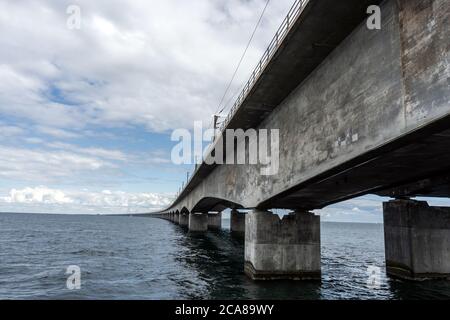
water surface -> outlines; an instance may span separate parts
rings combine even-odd
[[[232,236],[229,231],[229,221],[224,221],[224,230],[201,235],[191,234],[182,228],[167,221],[157,219],[129,217],[55,215],[11,214],[0,214],[0,299],[450,299],[450,281],[436,281],[415,283],[386,278],[384,260],[383,226],[374,224],[322,223],[322,281],[318,282],[254,282],[246,278],[243,272],[243,239]],[[77,264],[81,269],[82,282],[81,290],[71,291],[66,288],[66,267]],[[381,271],[375,286],[368,284],[368,267]]]

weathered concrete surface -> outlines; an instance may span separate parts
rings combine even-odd
[[[399,5],[399,16],[401,51],[401,57],[403,77],[404,103],[406,128],[414,128],[419,123],[427,123],[429,119],[438,118],[447,113],[449,108],[450,70],[449,58],[450,40],[450,30],[449,1],[445,0],[400,0]]]
[[[174,222],[175,224],[179,224],[179,223],[180,216],[179,218],[180,214],[177,212],[175,213],[174,214]]]
[[[303,212],[285,216],[281,219],[276,215],[270,212],[254,210],[246,216],[245,248],[245,272],[251,279],[258,280],[289,279],[296,280],[309,280],[320,279],[321,275],[320,236],[320,217],[308,212]]]
[[[208,213],[208,229],[214,230],[218,230],[221,229],[222,225],[222,212],[219,212],[215,213]]]
[[[189,221],[188,225],[189,231],[196,232],[204,232],[208,230],[208,215],[204,213],[190,213],[189,216]]]
[[[234,233],[244,235],[245,231],[246,214],[240,212],[236,210],[232,210],[230,214],[230,231]]]
[[[430,207],[426,202],[407,200],[396,200],[383,203],[384,215],[385,243],[387,274],[402,278],[416,280],[420,280],[432,278],[446,278],[450,279],[450,208],[446,207]]]
[[[255,127],[280,130],[280,170],[275,176],[261,176],[259,165],[223,165],[214,167],[207,175],[194,175],[187,188],[168,210],[182,210],[206,212],[230,208],[281,208],[311,210],[363,194],[379,192],[450,170],[450,136],[449,43],[449,20],[450,2],[445,0],[423,1],[399,1],[389,0],[382,3],[382,30],[368,30],[364,22],[357,27],[274,110]],[[303,39],[296,44],[307,48],[312,44]],[[320,20],[317,16],[308,27],[313,27]],[[297,65],[296,57],[290,56],[293,65]],[[325,2],[332,6],[335,2]],[[304,32],[300,29],[293,32]]]

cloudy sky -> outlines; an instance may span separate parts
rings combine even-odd
[[[96,212],[144,212],[167,205],[185,178],[188,168],[171,165],[170,151],[175,143],[170,141],[171,130],[178,128],[191,128],[196,119],[209,123],[263,8],[266,0],[230,0],[156,1],[141,0],[125,1],[105,0],[68,2],[59,0],[26,1],[0,0],[0,211],[84,213]],[[226,100],[230,100],[248,76],[291,5],[292,0],[278,0],[271,3]],[[66,22],[73,17],[67,13],[68,6],[76,4],[81,10],[81,29],[69,29]]]
[[[128,1],[106,0],[68,2],[59,0],[0,0],[0,211],[67,213],[104,213],[147,212],[168,205],[191,168],[172,165],[169,153],[175,143],[170,141],[170,133],[177,128],[192,128],[194,121],[209,123],[265,4],[265,0],[132,0]],[[271,1],[226,101],[233,102],[233,97],[248,77],[294,0]],[[335,206],[323,212],[324,219],[381,221],[380,198],[366,197]],[[69,29],[67,23],[72,16],[66,12],[70,5],[77,5],[81,10],[81,29]]]

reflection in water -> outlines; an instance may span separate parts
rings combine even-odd
[[[262,299],[282,297],[292,297],[304,299],[316,299],[320,298],[320,282],[292,282],[288,281],[266,282],[255,282],[247,278],[244,274],[244,239],[238,236],[234,236],[228,231],[221,231],[209,232],[206,234],[191,233],[184,229],[179,228],[184,235],[179,244],[187,248],[191,253],[190,255],[177,257],[179,262],[188,268],[192,268],[198,272],[199,276],[205,283],[205,292],[202,298],[213,299]],[[190,298],[201,298],[195,295]]]
[[[164,220],[145,218],[88,216],[68,216],[0,214],[0,299],[160,299],[446,299],[450,298],[450,281],[412,282],[389,279],[385,274],[383,232],[383,225],[327,223],[322,223],[322,281],[312,282],[279,281],[253,282],[243,274],[244,238],[231,235],[228,228],[199,235]],[[65,288],[65,271],[68,265],[79,265],[82,272],[82,290],[70,291]],[[368,282],[371,268],[379,271],[376,288]]]

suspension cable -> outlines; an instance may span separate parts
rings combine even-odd
[[[256,32],[260,25],[267,8],[271,0],[267,0],[265,5],[260,16],[254,29],[249,40],[243,53],[236,68],[230,81],[221,99],[216,111],[216,114],[221,114],[224,110],[226,106],[222,106],[222,104],[231,87],[232,84],[243,61],[245,57],[253,39],[256,33]],[[222,107],[220,111],[218,110]]]

